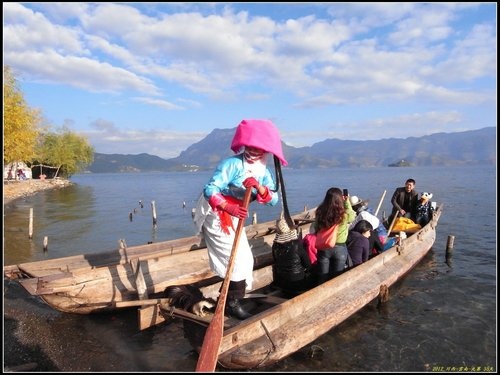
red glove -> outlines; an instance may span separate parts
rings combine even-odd
[[[259,185],[260,185],[258,181],[253,177],[247,177],[243,182],[244,187],[248,188],[250,187],[258,189]]]
[[[246,208],[239,205],[240,204],[235,204],[227,203],[223,209],[222,207],[223,210],[227,212],[231,215],[240,219],[244,219],[248,216],[248,212]]]

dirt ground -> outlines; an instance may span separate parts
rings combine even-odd
[[[21,289],[22,287],[4,279],[4,315],[3,360],[4,372],[14,372],[35,371],[39,372],[48,371],[59,371],[58,367],[45,352],[45,347],[54,347],[47,344],[47,339],[52,336],[46,331],[47,323],[57,317],[57,313],[32,303],[29,300]]]
[[[29,295],[19,283],[4,279],[4,319],[3,368],[4,372],[64,372],[71,371],[84,372],[120,370],[125,372],[129,369],[135,370],[133,364],[127,362],[127,355],[122,355],[116,345],[108,345],[100,339],[100,335],[88,326],[82,317],[62,313],[52,309],[38,299]],[[120,338],[114,337],[112,342],[123,342]]]
[[[38,298],[31,296],[18,282],[4,279],[4,331],[3,354],[3,372],[112,372],[116,373],[163,372],[193,372],[197,362],[197,355],[187,340],[183,338],[182,321],[174,321],[156,326],[140,332],[137,326],[137,311],[133,309],[125,311],[86,315],[63,313],[53,309]]]

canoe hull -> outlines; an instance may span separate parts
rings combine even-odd
[[[401,245],[396,246],[362,264],[319,286],[261,312],[225,330],[219,352],[218,363],[223,367],[230,369],[257,369],[274,364],[307,345],[344,321],[375,299],[388,291],[388,288],[402,278],[424,258],[435,242],[437,222],[441,213],[442,205],[430,223],[415,234],[402,241]],[[191,322],[185,322],[185,335],[195,349],[199,350],[204,335],[205,327]]]

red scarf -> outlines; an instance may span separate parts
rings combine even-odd
[[[218,213],[219,217],[222,231],[228,235],[230,234],[230,229],[228,228],[232,228],[234,232],[236,230],[235,229],[233,225],[232,215],[231,215],[227,212],[219,208]],[[230,204],[235,204],[235,203],[241,206],[243,202],[240,200],[231,196],[225,196],[226,201]]]

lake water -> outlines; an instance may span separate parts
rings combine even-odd
[[[284,169],[287,198],[291,214],[320,204],[328,187],[348,188],[351,194],[370,200],[370,207],[375,209],[385,189],[386,193],[379,215],[391,213],[390,199],[395,188],[403,185],[407,178],[415,178],[418,192],[427,191],[433,194],[432,200],[444,204],[433,249],[410,274],[391,288],[391,300],[381,308],[372,303],[342,324],[280,363],[263,370],[274,371],[391,371],[398,372],[421,371],[497,371],[496,343],[497,249],[496,226],[496,166],[468,167],[350,168],[307,170]],[[124,239],[128,246],[162,241],[194,234],[191,212],[203,186],[210,178],[211,172],[195,173],[88,174],[76,175],[71,178],[75,185],[64,189],[42,192],[32,197],[16,201],[4,208],[4,265],[92,252],[117,249],[119,239]],[[103,346],[115,351],[122,358],[111,368],[106,368],[106,359],[88,366],[89,371],[193,371],[198,357],[183,337],[181,322],[167,323],[138,333],[134,325],[135,314],[124,312],[113,315],[83,316],[68,314],[59,314],[68,326],[86,327]],[[259,222],[278,218],[281,207],[268,208],[253,203],[250,213],[256,212]],[[455,236],[452,257],[447,261],[445,255],[447,240],[450,235]],[[33,240],[27,238],[30,207],[34,213]],[[156,208],[157,225],[153,226],[152,201]],[[43,239],[48,236],[48,251],[43,251]]]

